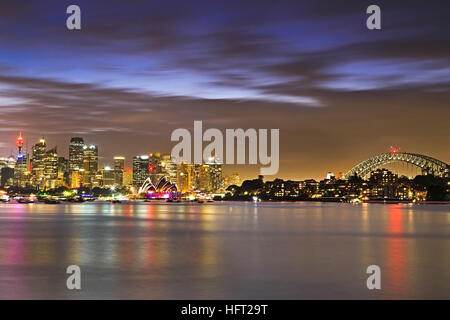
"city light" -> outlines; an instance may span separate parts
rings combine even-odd
[[[254,180],[255,187],[247,188],[242,183],[238,172],[224,177],[223,166],[217,157],[209,157],[207,162],[202,164],[192,164],[184,162],[176,163],[171,157],[157,152],[133,157],[132,169],[125,168],[126,159],[122,156],[114,156],[114,166],[106,165],[99,170],[99,161],[98,146],[85,144],[83,138],[75,137],[70,140],[69,149],[69,159],[58,157],[57,148],[47,149],[46,142],[42,137],[32,148],[32,154],[18,153],[15,160],[11,158],[0,158],[0,165],[11,167],[14,171],[7,182],[11,185],[35,188],[35,190],[51,190],[59,188],[79,189],[88,194],[97,187],[100,198],[118,192],[137,198],[148,199],[190,199],[193,193],[197,199],[201,193],[205,202],[208,198],[229,199],[243,199],[251,201],[272,200],[280,199],[287,200],[304,200],[344,202],[358,203],[362,201],[420,201],[436,198],[417,186],[410,176],[407,180],[382,166],[393,162],[402,162],[414,165],[425,175],[430,175],[439,179],[448,179],[449,171],[447,164],[431,157],[414,153],[400,152],[398,147],[392,147],[389,153],[380,154],[359,163],[344,174],[340,172],[336,175],[331,172],[327,173],[325,179],[321,181],[312,180],[298,181],[276,179],[272,181]],[[62,189],[61,196],[69,198],[74,195],[70,192]],[[356,177],[361,180],[352,181]]]

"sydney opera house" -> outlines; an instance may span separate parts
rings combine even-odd
[[[147,178],[144,183],[139,189],[138,194],[139,196],[143,196],[149,199],[169,199],[176,198],[179,194],[176,184],[171,182],[164,177],[163,177],[154,185],[150,178]]]

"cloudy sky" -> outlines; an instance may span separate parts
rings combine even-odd
[[[322,178],[327,171],[344,172],[360,161],[376,154],[388,151],[391,145],[399,145],[402,151],[422,153],[450,163],[450,26],[448,1],[339,1],[207,0],[203,1],[147,0],[122,1],[112,0],[57,0],[51,1],[1,0],[0,8],[0,157],[11,154],[17,134],[21,130],[30,147],[42,136],[63,155],[67,155],[70,136],[82,136],[87,143],[98,144],[102,163],[109,164],[114,155],[132,156],[152,152],[171,153],[170,133],[177,128],[192,128],[194,120],[203,120],[204,128],[280,128],[280,177],[293,179]],[[80,5],[82,13],[82,31],[69,31],[66,27],[66,7],[72,4]],[[365,9],[371,4],[380,5],[382,14],[382,30],[367,30]],[[247,178],[259,174],[257,165],[229,169],[230,173],[238,168]]]

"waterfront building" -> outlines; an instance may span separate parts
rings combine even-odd
[[[70,172],[74,170],[76,168],[81,169],[83,168],[84,150],[85,145],[84,142],[83,138],[79,137],[74,137],[70,139],[69,150],[69,170]]]
[[[43,177],[45,182],[45,187],[48,188],[55,188],[59,186],[57,181],[58,177],[58,163],[57,148],[55,147],[45,152],[45,155],[43,163],[44,165],[44,173]]]
[[[32,149],[32,172],[34,183],[35,181],[34,185],[39,185],[40,181],[44,178],[45,163],[46,149],[46,142],[44,138],[41,138],[38,143],[33,146]]]
[[[92,187],[94,184],[94,180],[98,170],[98,147],[95,145],[86,146],[86,144],[83,148],[83,167],[84,171],[83,178],[83,186],[88,187]]]
[[[111,187],[115,186],[115,181],[116,183],[115,176],[115,170],[114,170],[109,166],[105,166],[101,171],[101,177],[102,181],[101,185],[104,187]]]
[[[17,158],[14,170],[14,185],[18,186],[19,187],[26,187],[29,185],[30,175],[30,165],[29,156],[21,153],[17,154]]]
[[[193,188],[192,187],[192,176],[194,168],[195,167],[191,164],[190,164],[183,161],[179,163],[177,173],[177,183],[178,191],[182,193],[182,194],[190,192]]]
[[[134,186],[139,188],[145,181],[149,176],[149,156],[147,155],[143,155],[141,156],[135,156],[133,159],[133,176],[132,183]]]
[[[114,156],[114,172],[113,170],[114,178],[114,185],[119,187],[123,185],[123,178],[125,166],[125,158],[120,156],[116,156],[115,158]]]
[[[202,164],[200,165],[199,166],[199,179],[198,190],[207,193],[212,191],[211,170],[210,165],[208,164]]]
[[[172,159],[171,155],[163,155],[161,161],[161,168],[162,172],[166,179],[170,181],[172,183],[176,183],[177,181],[177,165],[175,159]]]
[[[82,183],[83,173],[84,169],[74,168],[71,172],[71,188],[80,188],[80,187]]]
[[[328,172],[326,178],[326,180],[335,180],[335,177],[333,173],[332,172]]]
[[[218,192],[224,189],[223,181],[223,177],[222,164],[220,159],[216,157],[210,157],[205,165],[209,166],[209,178],[207,180],[208,186],[208,191],[211,192]]]
[[[133,183],[133,171],[130,169],[125,169],[123,173],[123,183],[122,185],[127,187],[132,185]]]
[[[63,157],[58,157],[58,180],[61,181],[61,185],[68,186],[70,183],[70,178],[69,163],[68,159],[67,159]]]
[[[3,186],[7,185],[11,185],[15,182],[13,182],[14,176],[14,170],[16,162],[16,159],[12,156],[8,157],[0,157],[0,185]]]
[[[0,185],[2,186],[9,185],[13,185],[14,181],[14,168],[8,167],[2,167],[0,170]]]
[[[398,180],[398,175],[394,174],[390,171],[386,169],[382,168],[384,169],[378,169],[374,171],[371,172],[370,175],[369,181],[373,183],[380,184],[396,184]]]
[[[370,175],[369,181],[372,187],[371,189],[370,196],[373,199],[391,199],[396,198],[396,190],[398,179],[398,175],[394,174],[390,171],[384,168],[378,169],[371,172]]]
[[[149,176],[152,182],[152,183],[156,184],[159,180],[165,176],[165,170],[163,165],[164,163],[163,158],[162,158],[160,153],[150,153],[149,156]]]

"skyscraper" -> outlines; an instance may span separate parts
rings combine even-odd
[[[28,161],[27,156],[22,154],[18,154],[16,164],[14,170],[14,176],[15,184],[20,187],[26,187],[28,184],[29,180]]]
[[[123,186],[131,186],[133,183],[133,171],[130,169],[126,169],[123,174]]]
[[[199,167],[199,181],[198,190],[199,190],[203,192],[208,192],[212,191],[211,174],[210,164],[201,164]]]
[[[102,182],[102,186],[105,187],[113,187],[115,184],[115,170],[108,166],[105,166],[104,169],[101,170]]]
[[[209,185],[207,190],[210,192],[216,192],[223,189],[223,179],[222,164],[220,159],[216,157],[212,157],[210,158],[209,158],[206,164],[209,168],[209,177],[208,181]],[[203,174],[208,174],[208,171]]]
[[[57,178],[58,180],[58,163],[57,148],[55,147],[51,149],[47,151],[46,150],[44,161],[44,172],[45,186],[48,188],[53,188],[58,187]]]
[[[13,184],[14,174],[14,168],[16,163],[16,159],[12,156],[8,158],[0,158],[0,186],[8,185],[12,185]]]
[[[145,155],[141,155],[143,156],[135,156],[133,159],[133,185],[139,187],[142,185],[149,176],[149,156]]]
[[[177,173],[177,185],[178,191],[182,193],[183,194],[192,191],[192,175],[194,167],[192,164],[187,163],[183,161],[183,162],[179,163]]]
[[[0,182],[0,186],[10,185],[13,183],[14,177],[14,168],[5,166],[7,167],[2,167],[0,173],[1,178]]]
[[[161,159],[160,165],[161,171],[163,175],[166,179],[167,180],[173,183],[177,183],[177,166],[176,162],[172,159],[171,155],[163,155]]]
[[[78,188],[81,186],[82,182],[82,174],[84,170],[85,169],[81,169],[75,168],[70,174],[71,184],[71,188]]]
[[[70,183],[70,178],[69,163],[68,159],[67,159],[63,157],[58,157],[58,180],[60,180],[61,181],[63,185],[69,185]]]
[[[46,142],[44,138],[41,138],[38,143],[33,146],[32,149],[32,173],[33,177],[34,185],[39,186],[41,181],[44,177],[45,158],[46,154]]]
[[[69,150],[69,170],[70,172],[74,170],[75,168],[82,169],[83,167],[83,149],[85,145],[84,142],[83,138],[78,137],[74,137],[70,139]]]
[[[114,184],[117,186],[122,186],[123,184],[123,178],[125,163],[125,159],[126,158],[117,156],[118,157],[114,157]]]
[[[86,146],[86,144],[83,148],[83,166],[84,170],[83,179],[83,185],[87,187],[93,187],[94,180],[98,170],[98,147],[94,145]]]
[[[153,183],[156,184],[164,175],[164,170],[162,166],[162,161],[161,154],[159,153],[150,153],[149,156],[149,175]]]

